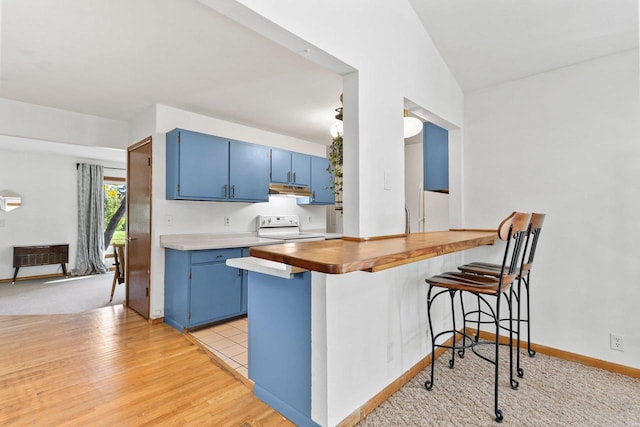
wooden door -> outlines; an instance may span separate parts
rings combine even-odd
[[[151,251],[151,185],[152,169],[151,165],[152,151],[152,145],[151,136],[128,148],[127,171],[127,238],[126,263],[127,305],[146,319],[149,318]]]

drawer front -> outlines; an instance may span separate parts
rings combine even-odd
[[[222,249],[220,250],[214,250],[192,251],[191,256],[191,264],[203,263],[218,262],[223,262],[230,258],[236,258],[241,257],[242,249]]]

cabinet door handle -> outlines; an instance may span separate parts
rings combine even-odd
[[[238,276],[242,276],[243,274],[243,269],[238,269]]]
[[[287,172],[287,183],[290,183],[291,181],[291,172]]]
[[[312,201],[315,201],[315,192],[316,191],[312,192]]]
[[[293,181],[291,182],[296,183],[296,172],[293,172]]]
[[[227,196],[227,184],[226,184],[222,187],[224,187],[224,193],[223,197],[226,198]]]
[[[235,198],[235,185],[231,185],[231,198]]]

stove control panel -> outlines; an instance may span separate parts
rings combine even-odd
[[[297,215],[261,215],[257,217],[257,229],[263,228],[267,228],[298,227],[300,223],[299,216]]]

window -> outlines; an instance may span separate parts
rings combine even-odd
[[[105,245],[108,247],[115,243],[119,243],[124,244],[126,237],[126,226],[125,222],[126,218],[125,212],[126,206],[126,184],[124,178],[108,177],[104,176],[104,217]]]

